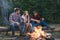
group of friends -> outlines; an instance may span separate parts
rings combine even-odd
[[[44,18],[40,18],[40,16],[39,16],[37,11],[33,11],[33,14],[30,16],[28,11],[26,9],[23,13],[23,15],[20,14],[20,9],[18,8],[14,8],[14,12],[10,14],[9,19],[10,28],[12,32],[12,35],[15,35],[15,31],[17,27],[18,28],[20,33],[21,34],[25,34],[29,29],[29,31],[33,31],[35,26],[36,28],[39,24],[40,25],[44,26],[48,28],[49,27],[47,23],[45,22]]]

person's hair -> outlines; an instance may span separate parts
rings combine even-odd
[[[28,10],[24,10],[24,12],[26,11]]]
[[[25,15],[26,13],[25,12],[28,10],[25,10],[24,13]]]
[[[17,8],[14,8],[14,12],[16,12],[21,9]]]
[[[33,15],[35,13],[39,13],[37,11],[33,11]]]

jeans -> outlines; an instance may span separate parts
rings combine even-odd
[[[10,30],[12,31],[12,35],[15,35],[15,29],[19,28],[18,27],[16,23],[12,23],[11,25],[10,23]]]
[[[12,23],[10,26],[11,32],[12,30],[12,35],[15,35],[15,30],[18,29],[19,29],[20,33],[23,33],[24,31],[24,23],[21,23],[19,28],[16,23]]]
[[[39,23],[43,26],[48,27],[48,26],[47,22],[43,21],[42,21]]]
[[[31,30],[33,31],[35,26],[37,27],[40,23],[38,23],[33,21],[31,22],[32,26]]]
[[[43,27],[47,27],[42,29],[46,29],[49,28],[48,24],[44,21],[42,21],[39,23],[33,21],[31,22],[32,26],[31,30],[33,31],[35,26],[37,27],[39,25],[43,25]]]
[[[20,33],[23,34],[24,33],[25,25],[23,22],[20,24]]]
[[[43,30],[47,30],[51,27],[50,26],[49,27],[47,23],[48,22],[42,21],[39,23],[43,26]]]

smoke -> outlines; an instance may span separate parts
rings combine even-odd
[[[1,24],[3,25],[7,25],[8,23],[8,14],[9,4],[8,0],[0,0],[0,4],[2,17],[1,18]]]

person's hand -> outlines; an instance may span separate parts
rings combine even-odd
[[[24,19],[24,23],[28,22],[26,21],[28,20]]]
[[[35,21],[38,23],[40,23],[40,21],[38,20]]]
[[[20,23],[18,22],[14,22],[19,26],[20,26]]]
[[[14,23],[18,24],[20,23],[16,22]]]
[[[46,19],[42,18],[42,22],[43,21]]]
[[[26,23],[26,21],[23,22]]]
[[[34,20],[36,19],[31,18],[31,20],[36,22],[39,23],[41,22],[38,20]]]

